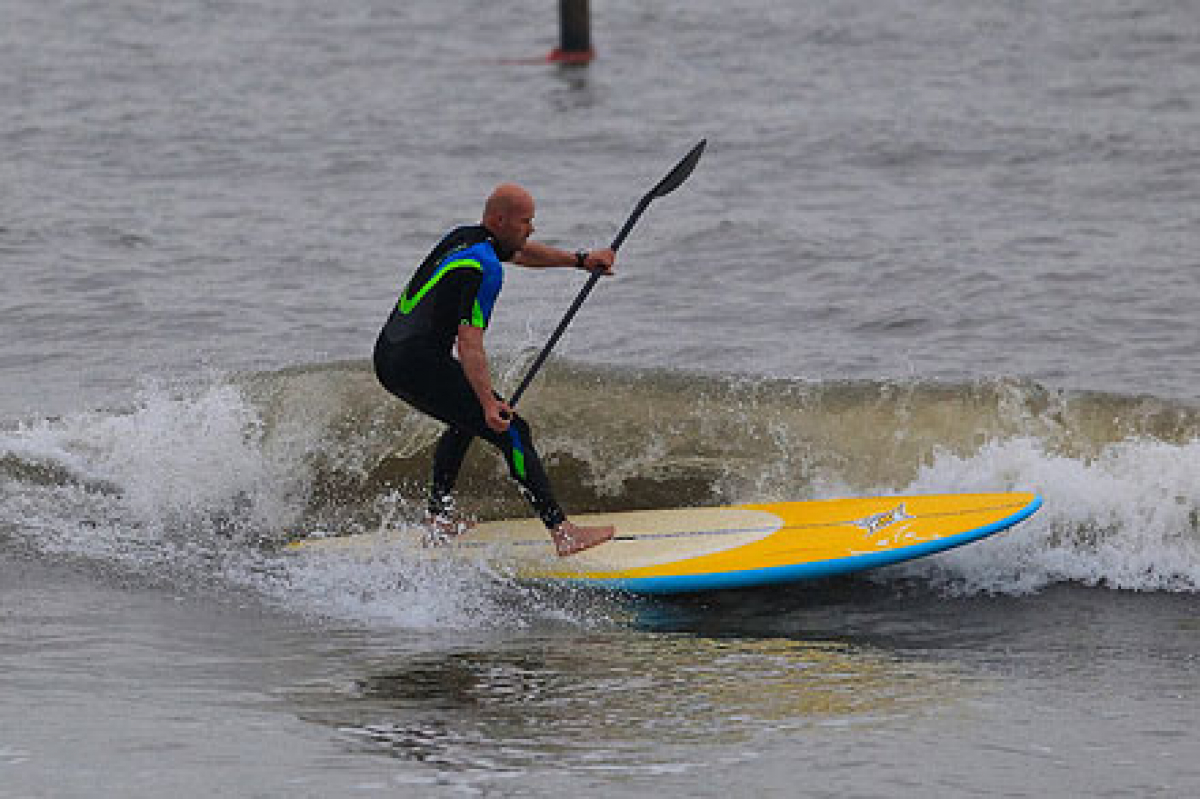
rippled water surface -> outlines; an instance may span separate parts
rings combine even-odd
[[[0,797],[423,796],[646,796],[1189,796],[1200,787],[1194,756],[1200,559],[1200,393],[1195,356],[1200,192],[1200,14],[1187,2],[628,2],[592,2],[597,61],[581,70],[538,63],[556,42],[555,4],[276,0],[193,2],[7,0],[0,44]],[[932,559],[835,582],[667,601],[543,591],[465,566],[425,567],[394,554],[368,562],[303,562],[277,554],[279,542],[315,531],[359,531],[416,523],[437,426],[407,412],[375,385],[366,360],[376,332],[410,269],[449,226],[476,220],[482,198],[500,180],[520,180],[538,196],[538,237],[569,248],[607,243],[638,199],[701,137],[709,150],[685,186],[653,204],[522,405],[569,510],[609,510],[884,494],[1035,489],[1046,502],[1035,518],[999,537]],[[511,269],[489,338],[499,386],[513,387],[583,281],[579,274]],[[463,472],[462,504],[483,519],[526,513],[495,458],[480,450]]]

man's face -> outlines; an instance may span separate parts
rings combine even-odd
[[[534,226],[533,222],[535,210],[532,200],[522,200],[511,207],[508,212],[502,215],[494,233],[501,243],[514,251],[519,251],[525,244],[534,231]]]

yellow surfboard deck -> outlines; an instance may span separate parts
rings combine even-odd
[[[342,551],[369,553],[383,547],[408,547],[415,557],[473,559],[504,570],[519,579],[556,582],[641,593],[681,593],[774,584],[825,577],[889,565],[939,552],[990,536],[1029,517],[1041,506],[1041,498],[1032,492],[859,498],[707,508],[636,511],[575,517],[577,524],[612,524],[618,529],[613,541],[567,558],[558,558],[542,525],[536,519],[487,522],[441,545],[425,546],[413,530],[305,540],[288,545],[290,550],[303,552]]]

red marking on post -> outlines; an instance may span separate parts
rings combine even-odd
[[[595,57],[595,50],[590,48],[584,51],[567,51],[560,48],[555,48],[546,56],[546,61],[550,63],[557,63],[567,65],[585,65],[591,62]]]

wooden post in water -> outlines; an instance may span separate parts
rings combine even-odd
[[[591,44],[589,0],[559,0],[560,20],[560,46],[548,55],[551,62],[573,65],[586,65],[594,58],[595,54]]]

